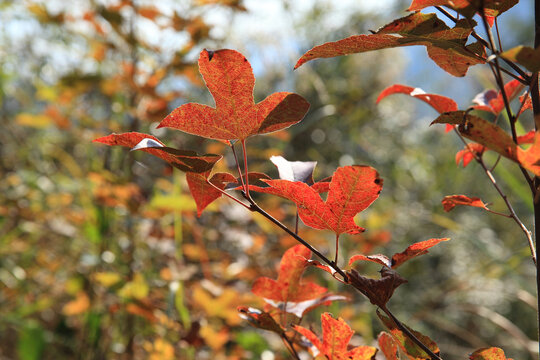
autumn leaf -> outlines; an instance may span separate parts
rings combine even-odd
[[[498,115],[505,107],[504,99],[501,92],[490,89],[479,94],[473,99],[473,103],[477,104],[473,108],[477,110],[481,110],[493,113],[493,114]],[[508,82],[504,87],[504,91],[506,95],[508,100],[510,101],[519,95],[519,94],[524,87],[524,85],[519,81],[515,79]]]
[[[431,360],[431,357],[421,349],[407,336],[402,332],[392,320],[384,315],[377,309],[377,314],[392,336],[397,342],[400,347],[407,355],[408,359],[413,360]],[[428,337],[416,331],[409,328],[408,326],[404,325],[412,334],[431,350],[434,354],[438,355],[440,353],[440,349],[434,341]]]
[[[381,332],[378,337],[379,348],[386,358],[388,360],[400,360],[398,345],[397,341],[390,334],[386,332]]]
[[[413,244],[408,247],[402,252],[394,254],[391,259],[384,255],[379,254],[366,256],[367,255],[355,255],[351,257],[348,264],[351,265],[355,262],[361,260],[374,262],[393,269],[397,268],[405,262],[415,257],[428,253],[428,249],[443,241],[448,241],[450,238],[439,238],[437,239],[431,239]]]
[[[214,201],[221,197],[223,194],[220,190],[224,190],[228,183],[236,183],[236,178],[232,175],[228,173],[216,173],[208,180],[209,173],[187,173],[186,178],[190,192],[194,198],[197,208],[197,216],[200,217],[205,208]],[[214,186],[210,185],[209,183],[213,184]],[[214,187],[220,188],[219,190]]]
[[[435,109],[439,114],[451,111],[457,111],[458,107],[457,103],[453,99],[440,95],[427,93],[420,88],[415,88],[405,85],[395,84],[388,87],[381,92],[378,97],[376,101],[377,104],[383,99],[388,96],[394,94],[399,94],[397,93],[405,94],[423,101]]]
[[[307,338],[315,347],[315,348],[329,360],[372,360],[377,352],[376,348],[368,346],[360,346],[348,351],[348,345],[354,333],[354,332],[342,318],[334,319],[330,313],[323,313],[321,316],[322,330],[322,343],[319,339],[312,331],[301,326],[293,326],[295,330]]]
[[[503,350],[499,348],[493,347],[489,348],[485,348],[479,349],[472,353],[469,357],[470,360],[513,360],[506,357]]]
[[[281,156],[272,156],[270,160],[278,169],[279,174],[279,178],[283,180],[294,181],[298,181],[303,182],[309,185],[314,185],[313,172],[317,163],[318,162],[312,161],[307,162],[299,161],[289,161]]]
[[[536,132],[531,146],[525,150],[521,149],[503,129],[496,125],[486,120],[463,111],[457,111],[442,114],[431,124],[443,123],[459,125],[458,130],[463,136],[480,144],[519,164],[523,167],[533,172],[535,175],[540,176],[540,133]]]
[[[489,210],[482,200],[477,197],[470,197],[463,195],[448,195],[450,196],[445,196],[442,202],[443,207],[444,211],[448,212],[455,208],[455,207],[459,205],[466,206],[477,207]]]
[[[352,36],[335,42],[330,42],[315,47],[304,54],[295,65],[295,69],[308,61],[319,58],[326,58],[383,49],[406,46],[419,45],[425,46],[429,56],[439,67],[453,75],[461,77],[465,75],[470,66],[485,62],[480,57],[484,55],[484,48],[479,42],[466,45],[467,39],[471,32],[474,25],[471,20],[461,20],[457,22],[454,28],[450,28],[434,14],[425,14],[417,12],[396,20],[384,26],[373,34]]]
[[[420,88],[413,88],[405,85],[395,84],[383,90],[380,94],[376,101],[377,104],[384,98],[392,94],[400,93],[405,94],[423,101],[431,106],[440,114],[451,111],[457,111],[458,109],[457,103],[452,99],[447,97],[435,94],[429,94]],[[446,132],[451,131],[454,126],[447,124]]]
[[[158,127],[169,127],[203,137],[224,140],[244,140],[250,136],[272,132],[286,128],[302,120],[309,107],[308,102],[297,94],[286,92],[274,93],[256,105],[253,99],[254,77],[251,66],[245,57],[237,51],[227,49],[211,51],[205,49],[200,53],[199,62],[199,70],[205,81],[207,87],[214,99],[216,107],[192,103],[185,104],[177,108],[160,123]]]
[[[482,3],[485,10],[485,14],[490,17],[495,17],[506,11],[518,3],[518,0],[484,0],[486,1],[475,0],[413,0],[410,6],[407,10],[410,11],[418,11],[430,6],[444,6],[456,11],[465,16],[470,18],[482,9]]]
[[[381,279],[373,279],[362,276],[355,270],[353,269],[347,272],[349,283],[365,295],[370,301],[373,304],[380,307],[385,307],[386,303],[390,300],[396,288],[405,283],[407,283],[407,280],[403,278],[395,271],[385,266],[380,271],[381,275]]]
[[[243,307],[238,307],[238,312],[240,313],[240,317],[248,321],[254,327],[274,332],[281,336],[284,332],[284,330],[274,319],[270,313],[253,308]]]
[[[252,187],[252,190],[276,195],[290,200],[296,203],[300,217],[305,224],[316,229],[326,229],[334,231],[338,235],[343,233],[356,234],[365,230],[354,223],[354,216],[368,207],[371,203],[377,199],[382,188],[383,182],[374,168],[356,165],[338,168],[333,175],[329,187],[327,200],[323,201],[318,191],[304,183],[284,180],[270,180],[264,181],[270,186],[265,188],[257,187]]]
[[[536,72],[540,71],[540,46],[535,49],[526,46],[520,45],[502,53],[501,56],[507,59],[518,63],[524,66],[528,70],[532,72]]]
[[[468,143],[463,149],[456,153],[455,160],[458,167],[461,161],[464,168],[476,157],[474,156],[480,156],[487,150],[485,146],[475,143]]]
[[[302,282],[301,278],[307,264],[307,259],[311,258],[311,251],[302,245],[297,245],[285,251],[280,264],[278,278],[275,280],[265,277],[261,277],[256,280],[251,288],[254,294],[263,298],[268,302],[274,305],[278,305],[282,303],[296,303],[315,299],[326,293],[327,289],[312,282]]]

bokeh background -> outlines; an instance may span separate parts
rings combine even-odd
[[[473,67],[465,79],[452,78],[429,61],[423,48],[397,49],[316,61],[292,71],[298,57],[314,45],[373,30],[406,13],[407,1],[393,1],[181,0],[144,1],[140,0],[0,1],[0,11],[0,359],[285,359],[289,357],[278,336],[254,329],[238,316],[237,306],[264,306],[249,290],[258,276],[275,277],[281,254],[295,242],[259,217],[255,217],[226,199],[218,200],[198,218],[183,175],[150,155],[91,143],[96,138],[114,132],[138,131],[153,134],[172,146],[225,155],[220,171],[234,165],[231,152],[221,143],[155,127],[175,107],[187,102],[213,103],[197,71],[196,60],[201,49],[234,48],[248,57],[257,79],[254,96],[258,102],[271,92],[287,90],[301,94],[312,104],[306,119],[286,131],[250,139],[248,146],[250,169],[278,176],[268,158],[279,154],[290,160],[317,161],[315,179],[330,176],[338,165],[363,164],[375,167],[384,179],[382,196],[355,220],[369,231],[342,239],[342,258],[361,252],[392,254],[417,241],[438,237],[453,238],[399,269],[409,283],[400,287],[388,305],[403,322],[436,340],[447,359],[464,359],[475,347],[500,346],[514,359],[537,359],[535,275],[524,235],[512,220],[467,207],[444,213],[440,201],[447,194],[479,195],[494,211],[507,211],[479,166],[457,167],[453,156],[463,147],[455,135],[429,124],[437,115],[431,108],[410,98],[395,96],[374,104],[380,91],[391,84],[401,83],[454,98],[466,110],[475,94],[495,86],[486,67]],[[352,295],[350,302],[338,302],[310,313],[302,323],[320,330],[320,313],[326,310],[343,317],[356,332],[353,343],[372,344],[382,327],[370,303],[314,268],[305,274],[335,292]],[[532,0],[524,1],[502,16],[499,26],[504,48],[533,42]],[[529,193],[515,166],[502,159],[493,172],[521,218],[532,229]],[[257,198],[271,214],[288,224],[294,223],[295,206],[279,199],[263,196]],[[300,227],[300,234],[327,254],[332,254],[333,234]],[[360,272],[377,277],[377,265],[358,265]],[[522,132],[531,126],[530,115],[525,113]],[[497,157],[486,153],[487,163],[494,164]]]

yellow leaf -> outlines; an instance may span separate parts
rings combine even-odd
[[[52,118],[46,115],[42,114],[37,115],[28,113],[21,113],[16,116],[16,123],[20,125],[32,127],[37,128],[43,128],[48,126],[54,122]]]
[[[223,328],[219,331],[214,330],[211,326],[202,326],[199,333],[209,347],[210,347],[215,351],[219,350],[226,344],[230,337],[227,328]]]
[[[145,282],[144,277],[140,274],[135,274],[133,280],[127,283],[118,291],[118,295],[125,298],[139,299],[139,300],[144,298],[148,295],[149,291],[149,285]]]
[[[121,280],[121,276],[119,274],[112,272],[99,272],[94,274],[94,280],[104,286],[107,287],[113,286]]]

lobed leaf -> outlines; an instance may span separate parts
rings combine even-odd
[[[294,330],[305,336],[328,360],[372,360],[377,352],[376,348],[368,346],[360,346],[348,351],[348,344],[354,333],[354,332],[342,318],[334,319],[330,313],[322,313],[321,318],[323,337],[322,341],[310,330],[298,325],[294,326]]]
[[[162,121],[158,127],[169,127],[203,137],[224,140],[244,140],[250,136],[272,132],[286,128],[302,120],[309,107],[309,103],[299,95],[287,92],[281,92],[272,94],[258,104],[254,104],[253,91],[255,80],[251,66],[245,57],[239,52],[227,49],[211,51],[205,49],[199,54],[199,70],[204,79],[207,87],[214,99],[216,107],[192,103],[185,104],[177,108]]]
[[[296,63],[295,69],[311,60],[319,58],[326,58],[383,49],[406,46],[420,45],[425,46],[429,56],[439,67],[453,75],[461,77],[465,75],[469,67],[476,64],[484,63],[482,57],[485,51],[482,45],[476,42],[466,46],[467,39],[471,32],[474,25],[470,20],[461,20],[457,22],[454,28],[450,28],[434,14],[413,13],[408,16],[398,19],[380,29],[376,33],[369,35],[356,35],[334,42],[329,42],[315,47],[304,54]]]
[[[265,188],[257,187],[250,187],[252,190],[276,195],[291,200],[297,204],[299,216],[306,225],[318,229],[326,229],[334,231],[338,235],[343,233],[356,234],[365,230],[354,223],[354,216],[368,207],[371,203],[377,199],[382,188],[383,181],[379,177],[375,169],[365,166],[356,165],[337,168],[328,186],[328,198],[325,202],[318,193],[326,187],[322,185],[316,189],[304,183],[284,180],[270,180],[264,181],[270,186]]]
[[[228,173],[216,173],[208,180],[209,172],[205,173],[187,173],[186,178],[189,189],[195,201],[197,208],[197,216],[200,217],[205,208],[211,203],[222,196],[222,192],[218,190],[208,183],[208,181],[223,191],[228,183],[236,182],[236,178],[232,175]]]
[[[311,251],[302,245],[296,245],[285,252],[281,261],[277,281],[266,277],[261,277],[256,280],[252,287],[252,292],[257,295],[262,297],[266,300],[272,300],[280,302],[298,302],[315,299],[319,297],[328,290],[312,282],[302,282],[301,277],[307,265],[307,259],[311,257]]]
[[[441,200],[444,210],[444,211],[448,212],[455,208],[455,207],[459,205],[466,206],[477,207],[489,210],[482,200],[477,197],[470,197],[463,195],[450,195],[444,197],[442,201]]]

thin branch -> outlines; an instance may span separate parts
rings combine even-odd
[[[206,180],[207,184],[208,184],[223,194],[249,210],[250,210],[250,206],[242,202],[236,198],[214,184],[207,179]]]
[[[342,276],[345,282],[348,282],[348,276],[342,269],[338,267],[336,263],[330,260],[302,238],[279,221],[273,217],[256,204],[252,198],[248,198],[244,192],[243,194],[246,199],[251,205],[249,208],[252,212],[258,212],[290,235],[303,245],[313,252],[314,254],[322,260],[340,275]]]
[[[492,184],[495,188],[501,197],[504,201],[507,207],[510,212],[510,216],[518,225],[522,230],[526,236],[531,253],[532,259],[536,267],[537,262],[536,252],[532,238],[532,234],[531,233],[517,215],[514,210],[506,195],[499,186],[494,177],[492,173],[487,167],[484,162],[482,158],[475,153],[469,146],[461,134],[454,127],[454,131],[465,145],[474,158],[482,167]]]
[[[499,18],[495,17],[495,26],[497,38],[498,40],[499,49],[502,53],[504,51],[503,49],[501,40],[500,35],[498,24],[498,19]]]
[[[529,75],[521,69],[515,64],[507,59],[501,58],[505,63],[518,73],[518,75],[514,74],[503,68],[501,70],[510,76],[524,84],[528,85],[530,79]],[[434,7],[448,18],[457,23],[459,20],[443,8],[439,6]],[[478,35],[474,29],[472,29],[471,35],[477,40],[485,47],[489,47],[489,43],[479,35]],[[486,61],[487,60],[479,56],[482,60]]]

